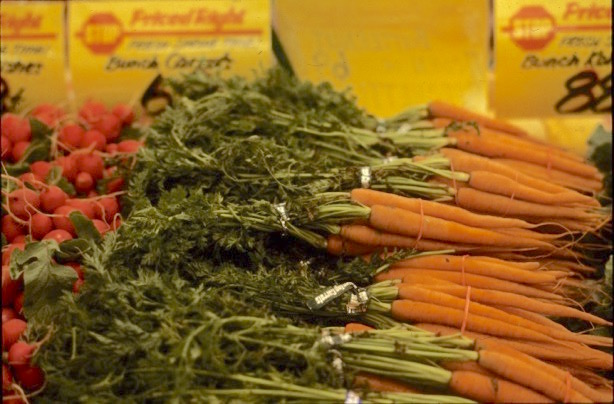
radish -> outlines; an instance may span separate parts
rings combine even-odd
[[[13,239],[13,243],[24,243],[24,245],[27,239],[27,236],[24,234],[20,235],[19,235]]]
[[[93,219],[95,220],[92,220],[93,224],[101,235],[103,235],[110,230],[110,226],[106,223],[101,220],[97,219]]]
[[[12,252],[16,249],[23,251],[25,247],[25,243],[10,243],[2,252],[2,265],[9,265]]]
[[[125,140],[118,143],[118,151],[125,153],[134,153],[138,152],[138,149],[142,146],[142,142],[135,140],[134,140],[128,139],[130,140]]]
[[[118,145],[115,143],[111,143],[107,144],[105,149],[107,153],[111,154],[112,155],[116,154],[118,151]]]
[[[99,196],[98,192],[94,189],[91,189],[87,194],[87,198],[95,198]]]
[[[1,221],[1,227],[2,235],[3,233],[10,244],[17,236],[25,234],[26,230],[24,226],[16,222],[12,217],[8,215],[3,215]]]
[[[11,319],[18,318],[18,314],[17,313],[13,308],[7,307],[3,307],[2,310],[2,323],[4,323]]]
[[[52,163],[45,161],[36,161],[30,165],[30,169],[32,173],[41,178],[45,179],[49,173],[52,167]]]
[[[95,149],[100,151],[104,151],[107,141],[107,140],[104,134],[97,130],[89,130],[84,134],[80,144],[80,148],[85,148],[89,147],[93,144],[95,144]]]
[[[16,378],[19,382],[21,386],[30,391],[36,390],[43,386],[45,378],[44,373],[39,367],[25,365],[27,366],[20,366],[14,369]]]
[[[80,293],[79,292],[84,283],[84,280],[82,279],[77,279],[73,284],[72,292],[73,291],[74,294]]]
[[[61,129],[58,137],[58,141],[72,149],[76,149],[79,148],[84,135],[85,131],[82,127],[76,124],[68,124]]]
[[[107,193],[112,193],[120,191],[123,187],[124,183],[124,181],[123,177],[119,177],[109,181],[106,185],[106,189]]]
[[[101,115],[107,114],[107,109],[105,105],[99,102],[89,100],[84,103],[79,111],[79,116],[85,120],[90,123],[97,121]]]
[[[12,388],[13,378],[10,369],[7,365],[3,363],[2,366],[2,372],[3,386],[2,391],[3,389],[3,393],[9,392]]]
[[[107,223],[111,221],[115,215],[119,212],[119,205],[116,197],[110,196],[97,200],[95,204],[96,208],[96,217],[107,222]]]
[[[41,190],[45,184],[44,183],[44,179],[31,172],[28,172],[23,174],[19,176],[19,179],[23,182],[38,190]]]
[[[68,195],[60,188],[52,184],[46,191],[41,192],[40,197],[41,209],[47,213],[52,213],[59,207],[65,204],[66,200],[68,199]]]
[[[40,240],[43,237],[53,229],[53,222],[50,216],[39,213],[36,214],[31,217],[31,233],[34,239]]]
[[[99,155],[95,154],[85,154],[87,155],[82,155],[77,158],[77,163],[78,169],[82,172],[86,172],[90,174],[94,180],[98,180],[103,178],[104,164],[104,160]]]
[[[36,209],[40,208],[40,201],[39,194],[32,190],[26,188],[22,188],[13,191],[8,194],[8,206],[11,212],[20,218],[25,219],[36,213]]]
[[[16,341],[11,347],[8,352],[8,361],[9,365],[15,368],[20,366],[29,365],[31,360],[32,356],[38,347],[38,344],[29,344],[23,341]]]
[[[77,274],[79,279],[84,279],[84,273],[82,267],[79,263],[71,262],[64,264],[67,266],[69,266],[73,268]]]
[[[127,105],[123,104],[116,104],[112,109],[112,113],[119,118],[124,126],[130,125],[134,119],[134,113],[131,107]]]
[[[1,155],[2,159],[9,158],[7,157],[12,157],[12,143],[9,138],[3,135],[1,137],[0,135],[1,143],[0,141],[1,149]]]
[[[23,119],[16,115],[11,113],[5,113],[0,120],[1,131],[2,135],[7,137],[14,145],[20,142],[31,140],[31,130],[29,122],[27,119]]]
[[[2,306],[5,307],[10,306],[14,301],[14,300],[19,293],[20,286],[19,281],[13,280],[10,276],[10,269],[9,265],[2,265]]]
[[[73,182],[76,177],[78,170],[76,159],[71,155],[67,156],[63,156],[58,158],[55,163],[62,168],[62,174],[65,178],[71,182]]]
[[[55,229],[50,232],[43,237],[43,240],[47,240],[49,239],[54,240],[59,244],[65,241],[67,241],[73,239],[73,237],[71,233],[65,230],[61,229]]]
[[[12,156],[14,161],[20,161],[24,155],[27,149],[30,145],[30,141],[23,141],[15,143],[12,149]]]
[[[90,219],[95,219],[96,215],[95,203],[92,201],[74,198],[66,200],[65,204],[68,206],[74,207]]]
[[[95,181],[92,176],[92,175],[87,172],[80,172],[77,176],[74,183],[75,188],[78,192],[82,193],[86,193],[90,191],[94,187]]]
[[[13,307],[17,313],[21,315],[23,314],[24,294],[23,292],[20,292],[15,298],[13,302]]]
[[[7,350],[23,335],[26,330],[27,326],[26,322],[20,319],[12,319],[2,324],[2,346],[3,350]]]
[[[92,124],[93,129],[97,130],[104,134],[108,142],[111,142],[115,140],[119,137],[122,125],[120,118],[110,113],[108,113],[101,116],[97,121]]]
[[[31,115],[40,121],[51,127],[56,126],[59,120],[65,113],[60,107],[54,105],[48,104],[39,104],[31,113]]]
[[[73,206],[64,205],[57,208],[53,213],[55,215],[52,219],[55,228],[63,230],[74,236],[76,233],[73,225],[68,216],[71,212],[79,210]]]

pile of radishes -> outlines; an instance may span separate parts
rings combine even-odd
[[[77,113],[71,116],[58,107],[46,104],[38,106],[25,117],[6,112],[1,118],[2,179],[7,188],[2,190],[2,233],[8,244],[2,246],[2,342],[3,358],[2,371],[4,404],[7,398],[16,402],[25,402],[29,394],[44,387],[44,374],[41,369],[30,364],[30,359],[44,341],[32,342],[24,341],[27,325],[23,312],[24,296],[23,279],[11,279],[10,272],[11,253],[16,249],[24,250],[26,243],[52,239],[61,244],[78,236],[68,215],[77,210],[90,219],[101,235],[118,228],[121,223],[119,197],[125,180],[117,172],[117,162],[130,164],[143,141],[133,139],[121,140],[122,130],[133,123],[134,115],[130,106],[119,104],[110,110],[103,104],[91,101],[85,103]],[[45,160],[30,162],[28,171],[12,177],[6,167],[25,163],[33,142],[30,118],[34,118],[51,128],[49,154]],[[79,262],[63,263],[73,268],[78,277],[73,286],[73,292],[77,293],[84,282],[84,274]],[[57,180],[65,181],[61,187]]]

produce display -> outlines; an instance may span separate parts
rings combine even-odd
[[[302,81],[277,68],[249,80],[197,72],[165,80],[172,101],[158,117],[136,117],[132,107],[87,101],[74,115],[52,105],[2,114],[2,292],[3,402],[344,402],[349,403],[612,402],[611,194],[603,185],[612,179],[584,157],[537,139],[516,126],[436,100],[387,119],[378,119],[358,107],[351,95]]]

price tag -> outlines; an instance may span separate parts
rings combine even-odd
[[[512,118],[607,114],[612,113],[612,41],[611,26],[612,6],[610,1],[604,0],[583,1],[561,0],[496,0],[495,5],[495,69],[492,107],[498,116]]]
[[[8,104],[11,98],[23,90],[21,107],[27,108],[43,103],[59,104],[67,98],[67,88],[65,80],[64,17],[64,4],[60,2],[33,1],[29,2],[17,1],[3,1],[0,12],[0,36],[1,40],[0,51],[0,71],[2,87],[1,93],[3,106]]]

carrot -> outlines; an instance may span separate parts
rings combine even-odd
[[[392,317],[397,321],[410,322],[422,322],[427,321],[450,326],[461,327],[463,321],[466,321],[466,329],[502,337],[514,338],[534,341],[549,342],[553,342],[553,339],[538,332],[498,320],[470,313],[465,316],[463,310],[460,310],[428,303],[405,300],[396,300],[392,302],[390,312]]]
[[[612,370],[613,366],[611,355],[601,351],[587,347],[583,345],[571,342],[566,342],[564,346],[558,344],[554,346],[549,343],[542,343],[534,341],[528,342],[517,340],[499,338],[489,335],[472,331],[465,331],[463,335],[476,341],[479,341],[482,345],[494,343],[508,346],[531,356],[545,360],[552,360],[566,362],[580,361],[583,365],[592,367],[597,369]],[[450,327],[437,324],[425,323],[419,323],[414,325],[424,330],[432,332],[438,335],[450,335],[459,333],[459,328]]]
[[[450,165],[456,170],[470,174],[474,171],[486,171],[505,176],[527,186],[547,192],[553,193],[574,192],[563,186],[554,184],[542,178],[537,178],[530,173],[525,173],[507,165],[495,160],[459,150],[450,148],[443,148],[439,150],[444,156],[450,160]],[[584,195],[584,197],[592,200],[594,198]],[[574,194],[579,194],[575,191]]]
[[[552,303],[545,302],[517,294],[493,290],[480,289],[471,287],[471,300],[485,304],[498,305],[504,310],[509,307],[513,307],[536,313],[560,317],[567,317],[576,318],[602,325],[612,325],[612,323],[597,316],[570,307]],[[466,287],[453,284],[441,284],[439,285],[424,285],[427,287],[462,298],[466,295]]]
[[[344,329],[345,334],[346,333],[350,333],[374,330],[374,328],[360,323],[347,323]]]
[[[567,388],[566,383],[553,376],[552,374],[544,371],[534,366],[529,366],[524,362],[514,357],[503,354],[499,352],[487,350],[480,350],[478,362],[481,366],[491,371],[496,374],[526,387],[534,389],[557,401],[580,403],[585,403],[592,402],[587,397],[581,394],[572,387]]]
[[[408,393],[421,394],[421,392],[407,384],[394,379],[381,376],[370,373],[360,372],[354,377],[353,384],[353,388],[361,388],[378,392],[395,392]]]
[[[599,207],[599,203],[594,199],[576,192],[570,192],[550,193],[524,185],[515,180],[502,175],[485,171],[473,171],[470,175],[469,184],[472,188],[490,193],[511,197],[521,200],[548,205],[555,205],[575,203],[584,203]]]
[[[533,176],[540,179],[553,182],[555,184],[581,191],[590,192],[600,192],[603,186],[601,180],[583,178],[579,176],[563,171],[545,167],[537,164],[511,159],[494,159],[494,161],[515,169],[525,174]]]
[[[466,209],[491,214],[516,216],[527,216],[545,218],[593,219],[599,216],[588,213],[581,209],[569,207],[557,206],[548,206],[531,202],[515,200],[508,197],[493,194],[470,188],[460,188],[456,194],[456,201],[459,206]]]
[[[426,238],[444,241],[493,246],[518,247],[527,247],[553,249],[552,245],[543,241],[526,238],[508,236],[485,229],[472,227],[438,218],[414,213],[407,210],[380,205],[372,205],[369,222],[373,228],[383,231],[412,237],[420,234]]]
[[[541,314],[525,310],[517,307],[501,306],[496,305],[492,307],[496,307],[511,314],[512,314],[542,325],[548,327],[564,331],[569,331],[564,326],[554,321],[549,319]]]
[[[530,389],[504,379],[488,376],[475,372],[459,370],[453,372],[449,385],[450,389],[456,394],[460,396],[475,400],[479,402],[492,403],[553,403],[554,401],[545,396]]]
[[[434,117],[443,118],[447,118],[458,121],[469,121],[475,122],[485,127],[499,130],[519,136],[527,136],[527,132],[520,128],[507,122],[498,119],[494,119],[441,101],[433,101],[428,104],[429,114]]]
[[[543,260],[542,264],[544,268],[548,268],[556,270],[566,270],[574,272],[589,273],[593,273],[597,270],[592,267],[579,263],[571,261],[561,260]]]
[[[518,294],[526,296],[539,298],[558,301],[564,300],[564,298],[556,294],[538,289],[533,287],[512,282],[484,276],[472,274],[465,274],[464,279],[466,285],[483,289],[496,290]],[[459,285],[464,281],[461,273],[446,271],[415,269],[410,271],[417,276],[424,275],[441,279],[452,282]],[[391,276],[386,276],[386,272],[376,275],[375,280],[378,281],[389,279],[399,279]],[[405,276],[403,278],[404,284],[406,279],[412,279]]]
[[[561,238],[566,236],[573,232],[557,234],[543,233],[538,232],[524,229],[514,228],[507,228],[501,229],[497,228],[493,230],[506,235],[534,238],[534,239],[547,241],[550,240],[554,241]],[[568,244],[568,241],[563,241],[564,244]]]
[[[429,269],[455,271],[459,271],[463,270],[468,273],[490,276],[495,278],[512,280],[521,283],[543,283],[556,282],[556,278],[537,271],[530,271],[508,265],[476,259],[472,256],[467,256],[464,260],[461,256],[443,255],[432,255],[428,256],[412,258],[399,261],[391,265],[391,269],[402,268],[408,268]]]
[[[540,263],[536,261],[532,262],[529,261],[525,262],[519,262],[511,260],[505,260],[497,258],[490,256],[476,256],[472,258],[480,260],[491,262],[499,263],[507,265],[515,266],[523,269],[532,270],[538,269],[540,267]]]
[[[597,402],[602,402],[602,395],[582,381],[575,377],[565,374],[568,373],[555,366],[546,363],[521,352],[501,344],[498,344],[494,349],[492,342],[488,347],[484,349],[502,353],[508,356],[518,359],[535,368],[552,375],[562,382],[566,382],[569,379],[571,387],[591,400]],[[481,353],[482,345],[478,342],[476,342],[476,349]]]
[[[332,255],[339,256],[357,256],[366,254],[370,254],[376,250],[373,246],[369,245],[365,245],[359,244],[349,240],[344,239],[338,235],[330,234],[327,239],[327,252]]]
[[[462,361],[450,360],[440,361],[439,363],[443,368],[452,371],[469,371],[481,374],[487,376],[493,377],[494,375],[493,373],[481,367],[477,362],[473,361]]]
[[[447,136],[456,140],[456,147],[462,150],[489,157],[513,159],[541,165],[544,167],[551,166],[551,167],[583,178],[600,180],[599,173],[595,167],[579,162],[574,161],[539,150],[513,145],[502,144],[500,141],[482,137],[474,132],[462,130],[456,131],[448,131]]]
[[[351,191],[351,199],[356,202],[363,204],[369,207],[376,205],[382,205],[404,209],[416,213],[420,213],[422,208],[424,215],[440,218],[471,226],[483,228],[507,228],[511,227],[528,228],[533,226],[523,220],[476,214],[458,207],[425,200],[410,198],[365,188],[356,188]]]

